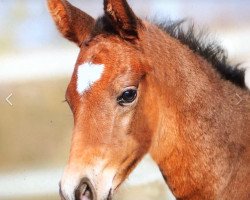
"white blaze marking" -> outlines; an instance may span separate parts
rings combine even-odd
[[[248,68],[246,68],[245,75],[245,84],[248,89],[250,89],[250,67]]]
[[[90,62],[86,62],[78,67],[77,78],[77,92],[81,95],[95,82],[100,79],[104,69],[104,65],[102,64],[94,64]]]

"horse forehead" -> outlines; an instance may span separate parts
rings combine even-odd
[[[78,66],[76,76],[76,90],[80,96],[81,95],[85,92],[85,91],[89,89],[91,85],[92,85],[99,80],[100,80],[104,70],[105,66],[104,64],[97,64],[90,62],[84,62],[84,63]]]

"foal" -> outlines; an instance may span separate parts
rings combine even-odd
[[[214,44],[206,45],[193,36],[191,29],[185,34],[178,24],[172,25],[156,25],[139,19],[134,13],[125,0],[104,0],[104,15],[96,20],[64,0],[48,0],[49,10],[59,30],[63,36],[77,44],[80,50],[73,74],[66,93],[66,99],[74,115],[74,128],[69,161],[60,184],[60,194],[62,199],[71,200],[98,200],[111,199],[113,194],[147,152],[149,152],[158,165],[166,182],[177,199],[249,199],[250,186],[249,172],[250,94],[244,82],[244,72],[228,65],[226,57],[221,48]]]

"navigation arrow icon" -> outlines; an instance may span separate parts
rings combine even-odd
[[[236,96],[238,97],[238,103],[235,105],[239,105],[243,100],[240,96],[240,94],[239,96],[236,92]]]
[[[13,106],[13,105],[10,100],[10,99],[13,94],[11,93],[6,99],[7,103],[12,106]]]

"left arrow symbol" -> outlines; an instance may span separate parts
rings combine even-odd
[[[10,100],[10,99],[13,94],[11,93],[6,99],[7,103],[12,106],[13,106],[13,105]]]

